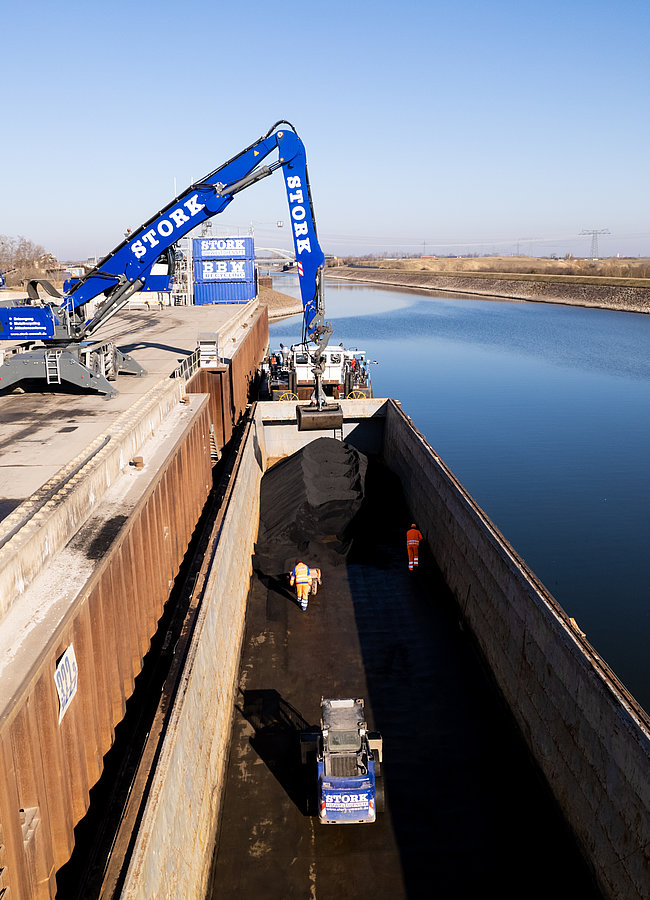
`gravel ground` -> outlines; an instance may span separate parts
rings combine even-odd
[[[302,304],[300,300],[272,289],[261,287],[259,291],[259,297],[260,301],[268,305],[269,321],[275,321],[287,317],[302,313]]]

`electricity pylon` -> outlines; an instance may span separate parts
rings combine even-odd
[[[599,259],[598,236],[600,234],[609,234],[611,233],[609,229],[592,230],[587,230],[583,229],[580,233],[582,235],[592,235],[591,250],[591,259]]]

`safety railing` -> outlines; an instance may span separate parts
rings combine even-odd
[[[200,366],[200,350],[198,347],[192,354],[182,361],[182,362],[171,374],[171,378],[182,378],[186,381],[190,379],[198,370]]]

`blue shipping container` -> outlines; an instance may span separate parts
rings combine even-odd
[[[193,260],[210,259],[254,259],[254,241],[253,237],[241,238],[205,238],[193,238]]]
[[[195,305],[219,303],[246,303],[256,297],[255,282],[238,283],[234,282],[225,282],[221,283],[194,283],[194,301]]]
[[[250,260],[239,260],[230,259],[226,260],[194,260],[194,283],[237,282],[253,281],[255,276],[254,269],[254,262]]]

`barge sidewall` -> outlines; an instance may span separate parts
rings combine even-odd
[[[647,848],[650,844],[650,780],[650,720],[554,599],[523,562],[394,401],[387,402],[383,456],[387,465],[400,479],[408,505],[530,748],[607,896],[618,898],[644,898],[649,880]]]
[[[245,623],[246,604],[252,570],[252,552],[258,529],[260,484],[263,471],[264,449],[253,423],[245,440],[233,488],[220,531],[192,641],[168,730],[121,896],[132,900],[166,896],[205,897],[216,832],[230,740],[236,684]]]

